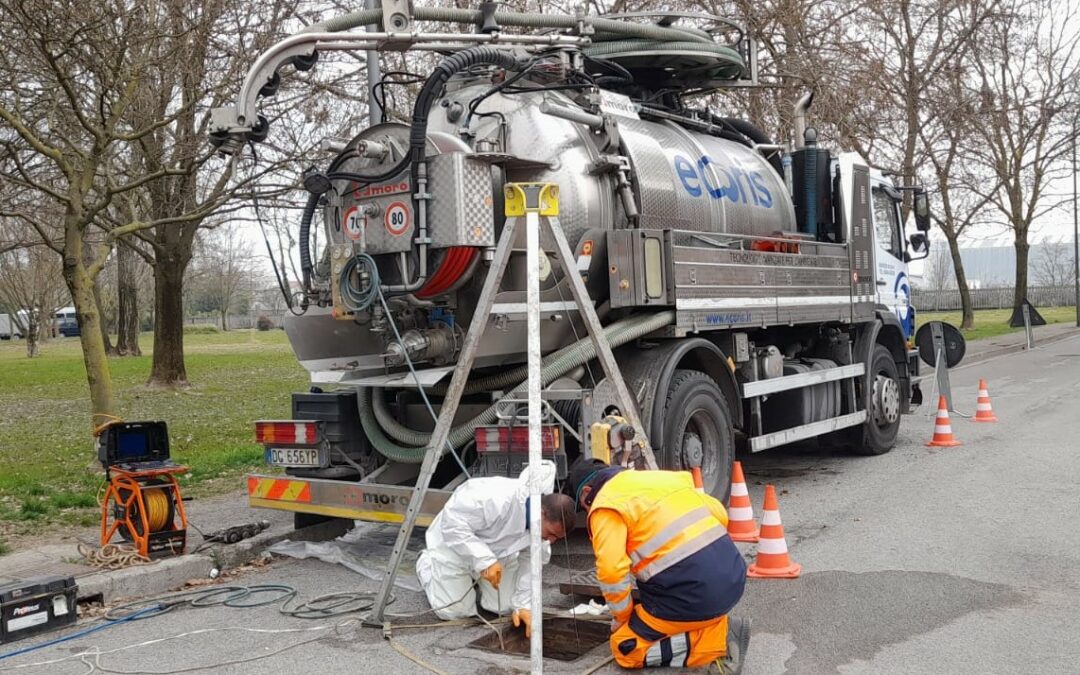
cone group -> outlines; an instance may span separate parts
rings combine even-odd
[[[727,530],[732,540],[739,542],[759,542],[759,530],[754,520],[753,510],[740,461],[734,461],[733,466],[732,481],[728,512],[729,519]]]
[[[974,419],[975,422],[997,422],[998,420],[992,409],[991,401],[988,392],[985,379],[980,379],[979,384],[976,412]]]
[[[935,422],[934,434],[931,441],[926,444],[929,447],[952,447],[961,445],[961,443],[954,438],[951,426],[947,402],[944,396],[940,396],[938,410]]]
[[[766,486],[760,536],[755,562],[748,567],[747,576],[755,578],[797,578],[801,572],[801,565],[792,562],[789,556],[774,487],[772,484]]]

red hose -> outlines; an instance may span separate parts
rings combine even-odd
[[[426,299],[443,293],[457,283],[468,269],[477,253],[477,249],[472,247],[453,247],[447,250],[439,267],[424,286],[416,293],[417,297]]]

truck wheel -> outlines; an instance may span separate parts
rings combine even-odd
[[[729,495],[732,463],[734,458],[734,434],[727,402],[717,383],[704,372],[680,369],[675,371],[667,393],[662,438],[664,443],[657,453],[657,462],[661,469],[684,470],[700,462],[704,490],[726,504]]]
[[[857,431],[854,447],[856,453],[866,455],[878,455],[886,453],[894,446],[900,423],[901,399],[901,392],[897,367],[889,350],[878,343],[873,350],[866,381],[863,386],[866,398],[867,420]]]

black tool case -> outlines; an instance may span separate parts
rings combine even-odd
[[[72,624],[76,621],[77,586],[73,577],[50,576],[34,578],[0,585],[0,644],[10,642]]]

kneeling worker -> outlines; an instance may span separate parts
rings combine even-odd
[[[528,556],[519,562],[519,552],[529,550],[529,512],[531,508],[540,508],[544,563],[550,560],[551,544],[566,536],[575,526],[575,508],[572,498],[558,493],[550,494],[554,488],[555,466],[545,461],[540,468],[544,493],[538,505],[529,502],[528,467],[519,478],[488,477],[467,480],[455,490],[426,532],[426,548],[417,560],[416,571],[434,613],[444,620],[463,618],[475,615],[477,610],[474,583],[479,585],[481,607],[502,616],[512,611],[514,626],[525,625],[527,634],[531,632],[529,607],[531,591]]]
[[[634,471],[595,462],[581,461],[570,473],[565,487],[588,514],[588,528],[596,559],[598,580],[613,618],[610,644],[615,661],[625,669],[655,666],[704,667],[716,661],[722,673],[739,673],[749,641],[750,621],[727,617],[743,594],[747,565],[727,533],[727,515],[720,501],[695,490],[690,472]],[[636,579],[640,602],[635,606],[631,593],[631,580]]]

